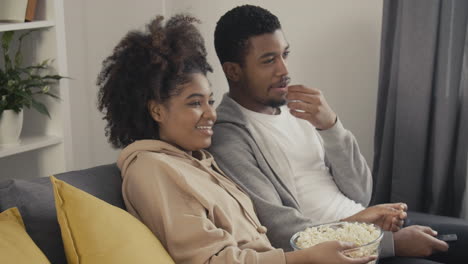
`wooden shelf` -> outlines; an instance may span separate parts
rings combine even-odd
[[[29,136],[25,137],[22,137],[20,143],[16,145],[0,146],[0,158],[10,156],[16,154],[25,152],[41,148],[58,144],[63,142],[62,138],[54,136]]]
[[[46,28],[55,26],[55,22],[50,20],[45,20],[43,21],[26,22],[22,23],[10,23],[0,22],[0,32],[18,30],[32,29],[39,28]]]

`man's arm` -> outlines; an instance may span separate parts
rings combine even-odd
[[[325,153],[325,158],[328,166],[330,166],[331,172],[336,183],[339,188],[346,196],[355,201],[360,203],[364,206],[368,206],[371,198],[372,188],[372,177],[371,172],[364,157],[361,155],[357,141],[350,131],[346,130],[338,119],[334,126],[326,130],[318,131],[323,141]]]
[[[311,225],[310,219],[303,216],[297,208],[298,206],[294,199],[283,187],[269,167],[255,143],[246,130],[231,124],[223,123],[215,125],[215,132],[213,138],[213,143],[209,150],[213,155],[220,168],[246,192],[252,200],[255,206],[256,212],[262,224],[268,228],[267,234],[273,246],[281,248],[287,251],[291,250],[289,242],[291,237],[295,232],[300,231]]]
[[[287,99],[290,100],[288,106],[292,115],[298,118],[308,121],[318,130],[324,141],[325,156],[331,166],[332,174],[337,185],[344,194],[353,200],[367,206],[371,198],[372,186],[372,180],[371,173],[364,158],[360,153],[358,145],[353,135],[342,126],[336,115],[327,102],[321,91],[317,89],[308,87],[301,85],[290,85],[288,89]]]

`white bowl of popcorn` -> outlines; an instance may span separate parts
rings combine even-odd
[[[294,250],[298,250],[310,247],[323,242],[335,240],[354,243],[358,246],[354,248],[342,252],[346,255],[354,258],[373,255],[378,256],[381,248],[380,245],[383,235],[381,228],[373,224],[358,222],[339,222],[333,223],[312,226],[307,228],[303,231],[298,232],[291,237],[290,243]],[[375,261],[369,263],[377,263]]]

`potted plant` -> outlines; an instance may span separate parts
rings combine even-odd
[[[50,86],[56,83],[64,77],[56,74],[50,74],[51,67],[49,59],[37,64],[26,66],[22,65],[22,58],[21,45],[24,38],[35,30],[31,30],[21,34],[18,38],[18,44],[15,51],[11,50],[11,44],[14,38],[15,31],[8,31],[4,32],[1,38],[1,49],[3,57],[3,64],[0,68],[0,145],[11,144],[17,144],[19,141],[19,136],[21,131],[23,115],[23,108],[33,108],[43,114],[50,116],[46,106],[42,103],[36,100],[36,97],[42,95],[53,97],[58,99],[58,96],[50,92]]]
[[[13,22],[23,22],[25,21],[25,17],[28,4],[28,0],[1,0],[0,3],[0,21]]]

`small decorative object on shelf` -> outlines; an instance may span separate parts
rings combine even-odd
[[[22,60],[21,45],[24,38],[35,30],[31,30],[21,34],[18,38],[18,46],[15,52],[10,47],[15,35],[15,31],[10,31],[4,32],[1,38],[1,47],[4,63],[3,67],[0,67],[0,132],[4,135],[10,135],[17,134],[18,128],[13,125],[23,122],[14,121],[14,116],[22,120],[22,111],[24,107],[28,108],[32,107],[39,112],[50,117],[47,107],[36,98],[37,96],[44,95],[59,99],[59,97],[50,91],[50,86],[56,83],[64,77],[57,74],[50,74],[50,60],[46,60],[38,64],[26,66],[22,66]],[[0,144],[14,144],[19,142],[18,138],[14,139],[0,135]],[[9,128],[13,131],[6,132]],[[12,110],[16,115],[12,114]],[[21,126],[18,130],[21,131]]]
[[[1,0],[0,3],[0,21],[5,22],[24,22],[28,3],[28,0]]]
[[[25,17],[25,21],[29,22],[34,20],[35,16],[37,0],[28,0],[26,12]]]

